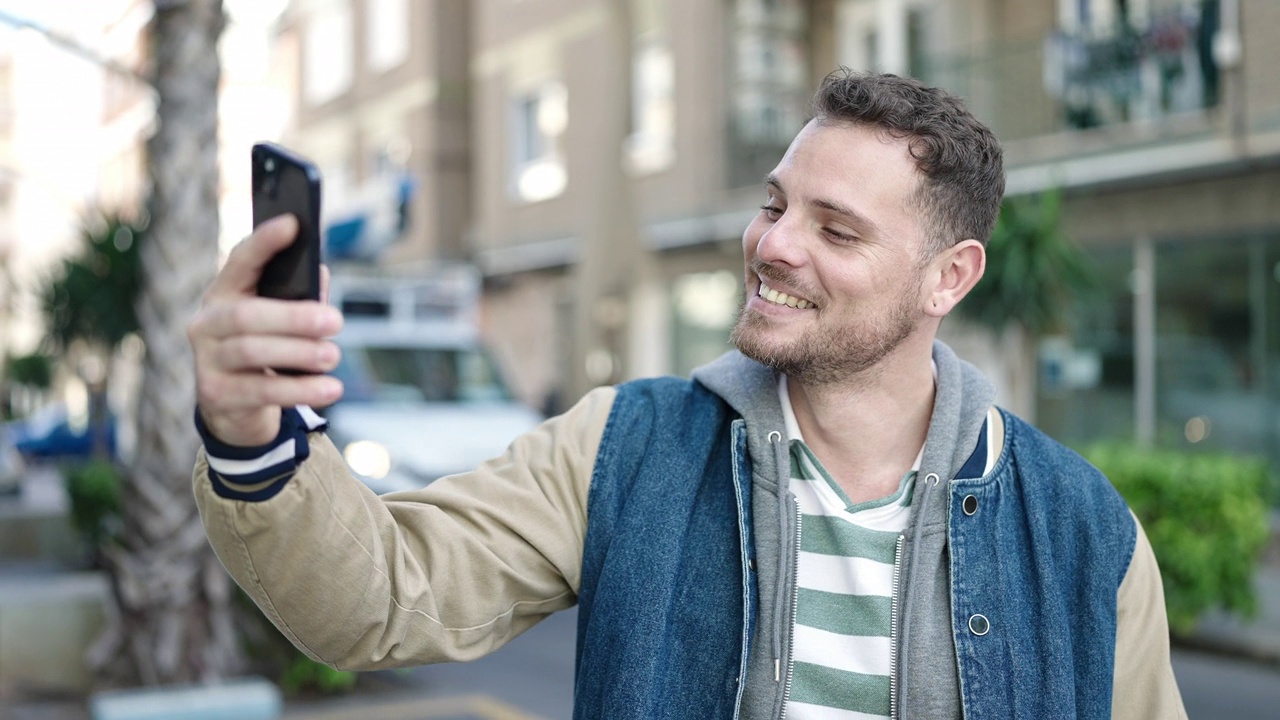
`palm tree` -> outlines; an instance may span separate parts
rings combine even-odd
[[[73,363],[82,358],[95,360],[100,370],[84,378],[90,389],[90,429],[95,457],[102,459],[107,455],[106,428],[107,421],[106,400],[115,352],[125,338],[139,330],[135,306],[141,284],[139,253],[144,230],[141,225],[119,214],[86,217],[81,224],[82,252],[63,260],[60,271],[40,291],[41,309],[48,329],[45,342],[54,355],[71,359]]]
[[[90,662],[121,680],[156,684],[214,680],[237,672],[241,660],[232,614],[232,584],[207,544],[190,489],[191,468],[198,444],[192,423],[195,389],[185,326],[216,270],[218,244],[217,183],[217,99],[221,72],[217,46],[225,21],[221,0],[154,0],[155,10],[150,29],[152,79],[157,99],[157,127],[147,146],[150,180],[148,241],[142,249],[143,284],[137,311],[146,352],[143,364],[143,389],[139,400],[136,458],[123,489],[123,525],[120,544],[105,550],[118,612],[109,613],[109,630],[90,653]]]
[[[1027,417],[1033,414],[1035,393],[1036,343],[1043,336],[1064,331],[1072,302],[1097,288],[1097,281],[1092,266],[1079,248],[1061,229],[1061,194],[1056,190],[1038,195],[1006,198],[987,248],[987,267],[984,277],[956,308],[961,317],[992,331],[1008,357],[1014,398],[1021,398],[1026,406],[1018,409]]]

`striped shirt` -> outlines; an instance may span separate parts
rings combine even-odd
[[[876,720],[890,716],[891,617],[895,590],[895,560],[899,536],[909,523],[915,478],[920,459],[918,455],[912,469],[903,476],[896,491],[883,499],[853,504],[803,440],[792,410],[784,376],[779,382],[779,392],[787,427],[791,459],[791,489],[798,501],[801,525],[790,692],[785,714],[791,720]]]
[[[892,615],[895,604],[898,540],[910,521],[915,478],[923,453],[923,447],[894,493],[882,499],[853,504],[803,440],[792,409],[784,375],[779,381],[778,390],[786,424],[791,456],[790,485],[799,506],[801,531],[792,648],[791,686],[785,711],[788,720],[877,720],[889,718],[891,709]],[[982,475],[989,471],[995,460],[985,430],[979,442]]]

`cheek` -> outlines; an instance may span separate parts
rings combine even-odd
[[[742,241],[744,254],[748,259],[752,258],[757,254],[756,250],[765,230],[764,226],[758,215],[747,227],[744,231]]]

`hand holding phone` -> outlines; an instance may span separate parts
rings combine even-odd
[[[232,446],[258,447],[278,436],[282,408],[306,405],[325,408],[342,396],[342,382],[327,373],[336,367],[341,351],[331,339],[341,331],[342,315],[336,308],[321,302],[279,300],[259,297],[255,286],[267,262],[297,240],[299,223],[290,213],[265,223],[233,248],[204,295],[201,307],[188,324],[187,334],[193,350],[197,395],[201,416],[213,436]],[[267,372],[264,368],[297,368],[303,372]]]
[[[253,225],[255,229],[265,221],[286,213],[294,215],[298,223],[298,233],[293,243],[276,254],[264,267],[257,286],[258,295],[265,297],[290,300],[320,300],[321,241],[320,237],[321,175],[314,163],[276,144],[263,142],[252,146],[252,203]]]

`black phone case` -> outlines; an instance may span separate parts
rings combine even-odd
[[[259,296],[291,300],[320,300],[321,240],[320,236],[321,178],[318,168],[311,162],[280,146],[270,143],[259,143],[252,148],[252,210],[254,227],[281,214],[290,213],[298,219],[299,229],[295,242],[279,252],[267,263],[259,280],[257,289]]]
[[[298,219],[298,233],[294,242],[279,252],[265,265],[257,286],[258,296],[288,300],[320,300],[321,239],[320,234],[321,192],[321,174],[313,163],[280,146],[270,143],[257,143],[252,149],[252,211],[254,227],[281,214],[290,213]],[[272,368],[278,373],[290,375],[308,374],[308,371],[289,368]]]

